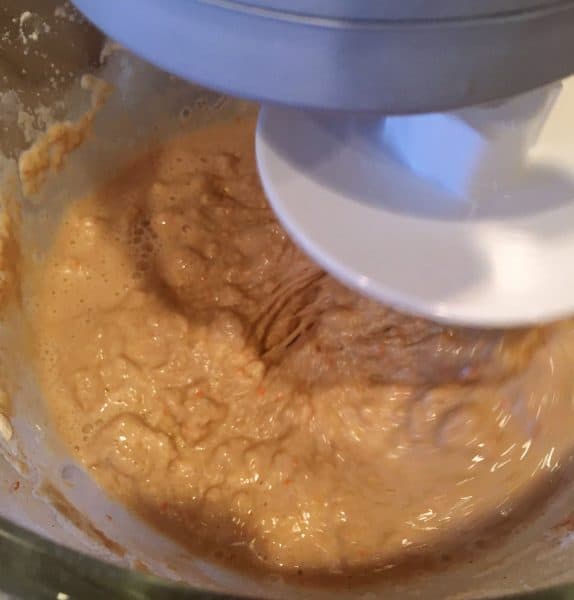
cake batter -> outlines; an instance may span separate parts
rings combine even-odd
[[[479,542],[483,533],[525,510],[560,470],[570,453],[574,419],[573,398],[574,324],[566,322],[543,328],[508,332],[453,329],[396,313],[348,290],[320,270],[292,244],[272,214],[258,182],[253,153],[253,121],[246,118],[176,138],[128,164],[94,195],[73,205],[64,218],[50,254],[38,270],[33,315],[38,367],[55,425],[77,458],[110,494],[197,553],[242,565],[300,575],[382,572],[411,560],[439,557],[450,548]]]

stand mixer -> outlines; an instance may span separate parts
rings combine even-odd
[[[574,116],[574,36],[574,0],[120,0],[75,0],[74,4],[106,34],[158,66],[190,80],[263,103],[256,134],[257,164],[266,194],[285,229],[310,256],[342,282],[396,308],[441,321],[472,326],[515,326],[552,320],[574,313]]]

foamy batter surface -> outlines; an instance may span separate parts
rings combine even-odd
[[[342,287],[296,250],[274,218],[258,183],[252,150],[253,122],[243,120],[179,138],[134,161],[94,196],[74,205],[67,214],[38,281],[34,322],[40,372],[54,421],[76,456],[110,493],[199,553],[297,574],[383,571],[414,557],[437,557],[452,546],[477,540],[485,529],[519,513],[569,457],[574,423],[573,326],[570,322],[542,329],[506,333],[450,329],[393,312]]]

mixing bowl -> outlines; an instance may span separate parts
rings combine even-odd
[[[537,598],[574,598],[574,554],[574,486],[566,468],[553,500],[532,514],[530,520],[474,555],[463,556],[432,572],[417,572],[404,579],[387,578],[359,586],[353,583],[333,589],[302,588],[275,576],[248,576],[192,556],[104,495],[81,468],[75,465],[51,428],[25,344],[27,290],[26,263],[43,255],[65,206],[114,173],[122,159],[174,133],[201,127],[237,114],[255,111],[257,107],[188,84],[161,72],[106,42],[67,6],[39,0],[22,11],[18,1],[6,2],[0,10],[0,124],[3,128],[0,194],[7,212],[15,201],[21,214],[18,237],[24,260],[17,270],[15,245],[3,247],[12,249],[7,270],[17,292],[7,304],[0,325],[0,381],[10,397],[11,439],[0,438],[0,591],[15,597],[54,598],[211,598],[221,594],[234,597],[328,599],[421,598],[475,599],[520,594]],[[54,119],[77,118],[89,108],[90,96],[79,84],[80,74],[92,72],[115,86],[110,99],[97,116],[87,141],[68,157],[63,169],[50,177],[38,194],[26,198],[19,186],[16,157]]]

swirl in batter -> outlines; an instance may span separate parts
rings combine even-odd
[[[34,328],[38,350],[38,366],[54,422],[76,456],[110,494],[197,552],[285,573],[370,573],[415,560],[439,556],[450,548],[480,538],[484,531],[520,514],[559,471],[570,453],[574,428],[573,323],[566,322],[543,328],[508,332],[453,329],[399,314],[343,287],[318,268],[290,242],[270,211],[257,179],[252,149],[253,121],[243,119],[177,138],[128,164],[93,196],[73,205],[66,215],[36,285]]]

